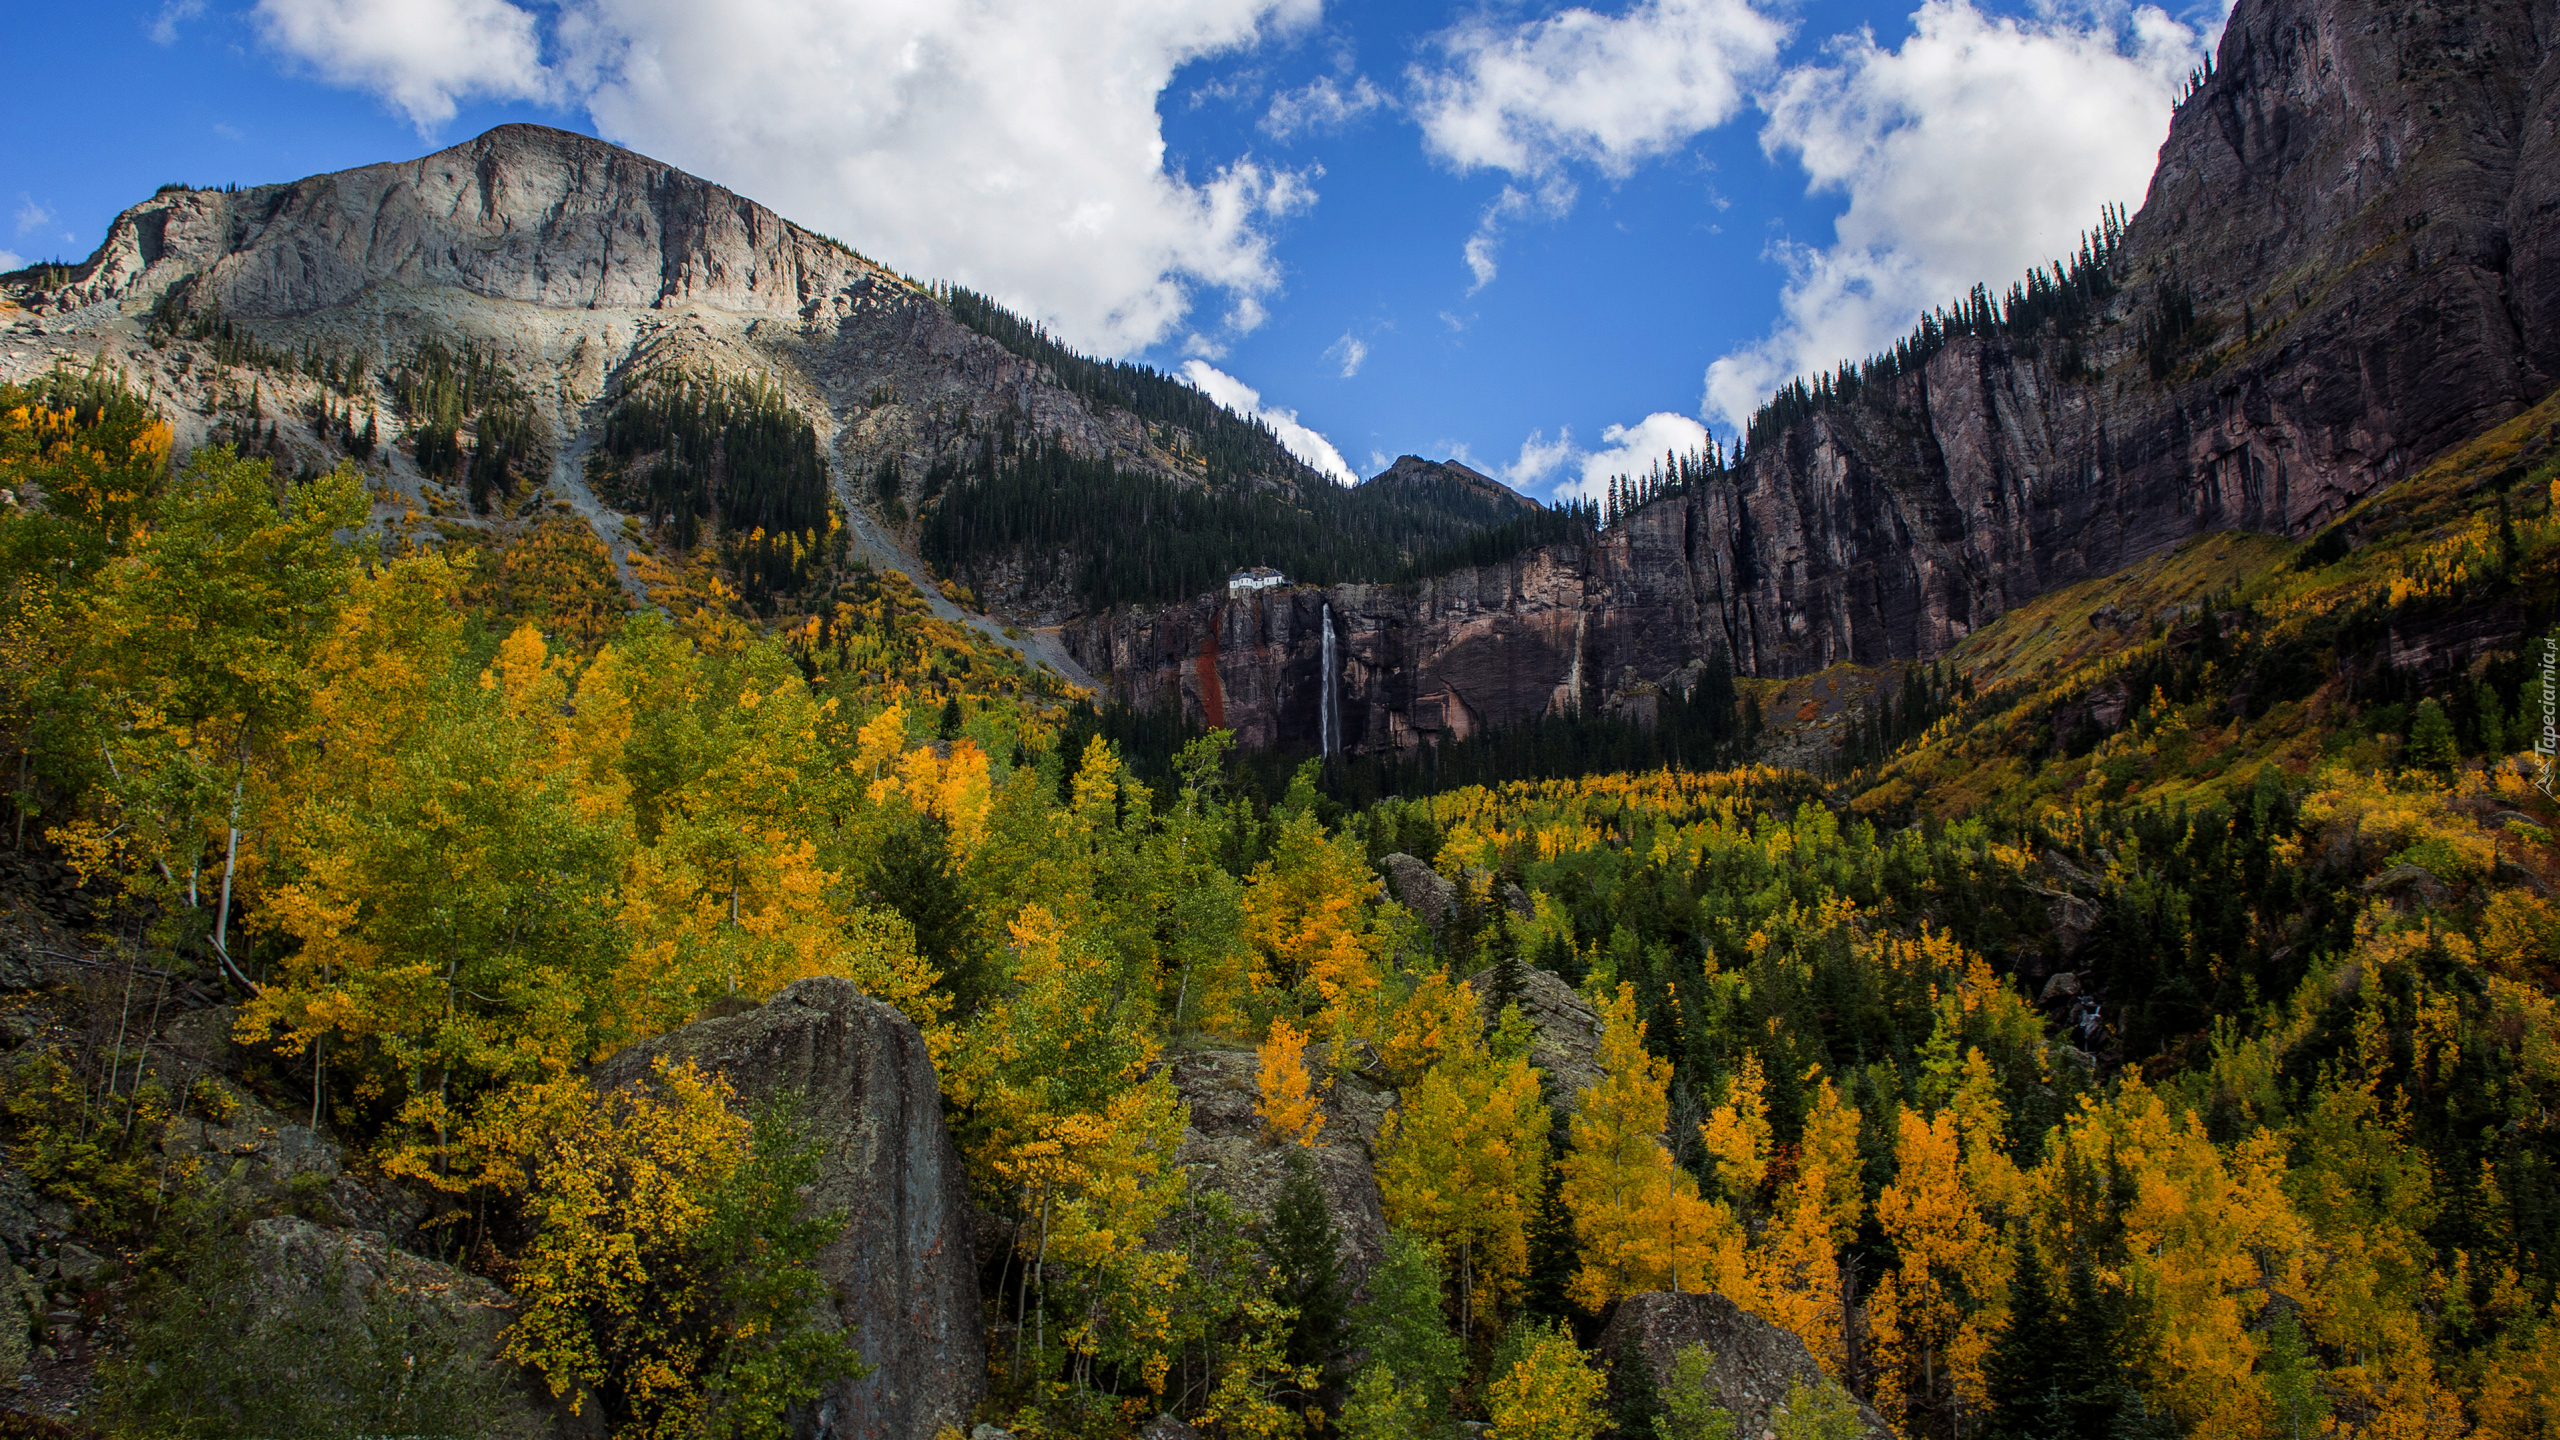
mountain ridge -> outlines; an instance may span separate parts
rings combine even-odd
[[[1132,707],[1202,716],[1199,645],[1215,631],[1220,655],[1259,673],[1222,676],[1220,689],[1267,695],[1275,709],[1241,723],[1303,746],[1326,688],[1342,694],[1350,749],[1411,752],[1423,744],[1635,699],[1722,653],[1740,674],[1780,680],[1829,668],[1931,660],[2034,596],[2138,562],[2215,529],[2301,535],[2339,520],[2358,500],[2541,398],[2560,369],[2560,71],[2552,64],[2550,6],[2526,12],[2340,0],[2239,0],[2212,69],[2179,104],[2145,203],[2123,228],[2105,295],[2076,323],[2051,317],[2013,334],[1984,290],[1862,382],[1851,364],[1763,410],[1740,462],[1638,509],[1593,542],[1552,545],[1397,596],[1346,586],[1304,598],[1285,623],[1188,607],[1090,618],[1068,643]],[[1337,672],[1319,676],[1315,618],[1339,616]],[[1498,666],[1480,657],[1490,635],[1505,635]]]

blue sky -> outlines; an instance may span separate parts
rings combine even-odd
[[[527,0],[152,0],[39,9],[12,20],[13,81],[0,106],[15,143],[0,167],[0,250],[24,260],[86,256],[115,213],[165,181],[261,183],[421,153],[515,119],[599,133],[739,189],[912,275],[968,282],[1046,320],[1075,344],[1188,372],[1237,409],[1259,409],[1318,464],[1363,476],[1401,452],[1461,456],[1544,498],[1731,424],[1779,379],[1883,344],[1925,306],[2063,252],[2104,202],[2138,204],[2177,83],[2219,31],[2220,9],[2170,13],[2115,1],[1607,0],[1597,5],[1078,0]]]

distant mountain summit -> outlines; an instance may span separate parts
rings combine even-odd
[[[170,188],[123,213],[63,300],[84,305],[188,284],[191,301],[245,321],[303,316],[353,302],[379,289],[454,290],[484,298],[562,309],[633,309],[697,303],[730,312],[811,321],[846,312],[872,294],[913,291],[893,273],[723,187],[592,137],[538,125],[509,124],[425,157],[234,191]]]
[[[1419,456],[1395,456],[1395,463],[1359,483],[1359,489],[1432,496],[1450,506],[1465,507],[1482,504],[1486,522],[1497,524],[1540,507],[1538,502],[1463,461],[1427,461]]]
[[[1474,496],[1506,511],[1527,511],[1537,509],[1539,503],[1455,459],[1434,462],[1409,454],[1401,456],[1387,469],[1361,483],[1363,487],[1376,486],[1422,490],[1437,489]]]
[[[365,455],[384,483],[383,522],[415,510],[448,525],[482,525],[547,500],[588,518],[632,584],[646,588],[623,517],[636,514],[682,552],[734,520],[751,529],[778,513],[823,515],[830,500],[794,478],[787,501],[734,474],[722,441],[705,440],[680,496],[647,480],[665,467],[632,425],[672,438],[747,403],[718,386],[752,381],[752,402],[807,426],[815,473],[870,561],[961,582],[1010,619],[1044,623],[1113,603],[1167,601],[1220,588],[1233,568],[1265,563],[1318,583],[1393,574],[1496,526],[1523,502],[1479,476],[1354,494],[1303,464],[1268,427],[1147,366],[1084,357],[983,294],[913,281],[720,185],[587,135],[518,123],[420,158],[241,189],[166,188],[122,213],[84,265],[8,276],[14,336],[40,343],[0,349],[0,378],[101,356],[175,404],[180,443],[249,442],[291,466],[335,464],[344,437],[369,423],[388,440]],[[631,397],[691,383],[678,412]]]

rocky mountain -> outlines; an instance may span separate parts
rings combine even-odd
[[[1454,509],[1468,509],[1481,519],[1493,523],[1538,509],[1538,503],[1457,460],[1434,462],[1409,454],[1400,457],[1385,470],[1363,482],[1354,491],[1383,498],[1393,495],[1429,499]]]
[[[101,355],[180,403],[181,443],[215,432],[253,384],[278,412],[313,402],[321,382],[202,358],[182,337],[219,316],[285,356],[332,346],[383,359],[437,336],[486,346],[529,395],[550,497],[584,515],[627,566],[634,537],[582,470],[614,388],[661,369],[769,375],[812,425],[864,557],[925,578],[920,549],[1072,677],[1098,676],[1131,705],[1233,727],[1247,744],[1317,748],[1330,693],[1345,751],[1412,750],[1580,706],[1643,714],[1651,691],[1724,654],[1741,674],[1783,679],[1831,666],[1930,658],[2035,595],[2134,563],[2211,529],[2310,534],[2387,481],[2535,400],[2560,376],[2560,160],[2543,10],[2348,0],[2241,0],[2213,68],[2178,105],[2146,204],[2108,238],[2083,305],[2057,312],[1978,293],[1881,366],[1844,370],[1762,413],[1742,458],[1594,533],[1460,465],[1409,456],[1351,492],[1334,488],[1167,376],[1085,360],[978,296],[924,288],[711,183],[583,136],[513,125],[426,158],[239,191],[168,190],[124,214],[95,257],[46,289],[21,276],[0,342],[0,378]],[[381,458],[383,514],[461,509],[399,449]],[[1243,564],[1277,565],[1296,585],[1228,598],[1220,577]],[[388,387],[368,375],[363,403],[390,410]]]
[[[380,417],[398,443],[370,457],[386,524],[411,511],[470,526],[487,496],[422,471],[398,374],[424,343],[461,351],[517,394],[531,482],[590,521],[631,580],[632,535],[585,467],[618,397],[654,375],[763,376],[810,426],[863,558],[930,580],[913,556],[931,541],[934,505],[971,514],[963,553],[940,558],[1013,619],[1040,622],[1077,607],[1087,555],[1056,556],[1055,535],[983,522],[1008,518],[1007,496],[1051,485],[1058,466],[1080,467],[1210,536],[1184,555],[1200,575],[1274,560],[1254,538],[1272,517],[1314,511],[1319,535],[1352,538],[1333,579],[1486,529],[1528,502],[1472,471],[1353,497],[1291,456],[1265,425],[1227,411],[1186,383],[1139,366],[1083,358],[982,295],[917,283],[715,184],[584,135],[513,124],[427,157],[241,190],[169,187],[119,216],[98,251],[68,274],[47,267],[0,279],[0,379],[103,360],[175,404],[181,448],[327,407]],[[326,466],[340,457],[326,439],[285,424],[272,448],[286,462]],[[464,415],[465,445],[493,447],[486,416]],[[1134,591],[1170,599],[1161,575]]]
[[[1407,586],[1272,592],[1091,617],[1066,632],[1067,648],[1132,704],[1233,725],[1248,742],[1314,747],[1323,690],[1337,686],[1347,750],[1409,749],[1593,702],[1640,704],[1647,689],[1721,649],[1743,674],[1790,678],[1827,666],[1929,658],[2036,595],[2152,557],[2203,531],[2234,528],[2302,536],[2333,522],[2360,497],[2540,398],[2560,372],[2560,91],[2549,6],[2460,6],[2380,0],[2239,0],[2212,70],[2177,108],[2147,199],[2112,246],[2105,294],[2084,313],[2022,326],[1960,322],[1868,384],[1823,386],[1804,403],[1765,411],[1739,466],[1649,505],[1599,536]],[[1336,663],[1321,675],[1329,615]]]

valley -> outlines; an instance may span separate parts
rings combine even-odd
[[[972,288],[903,275],[713,182],[571,131],[513,123],[423,157],[251,188],[168,187],[125,210],[88,260],[0,275],[0,709],[15,779],[0,884],[0,1435],[677,1437],[2006,1440],[2560,1434],[2560,690],[2560,163],[2549,15],[2533,8],[2243,0],[2179,101],[2147,198],[2029,277],[1952,299],[1888,351],[1784,384],[1739,431],[1613,480],[1603,500],[1539,503],[1460,459],[1407,455],[1346,486],[1180,376],[1082,354]]]

